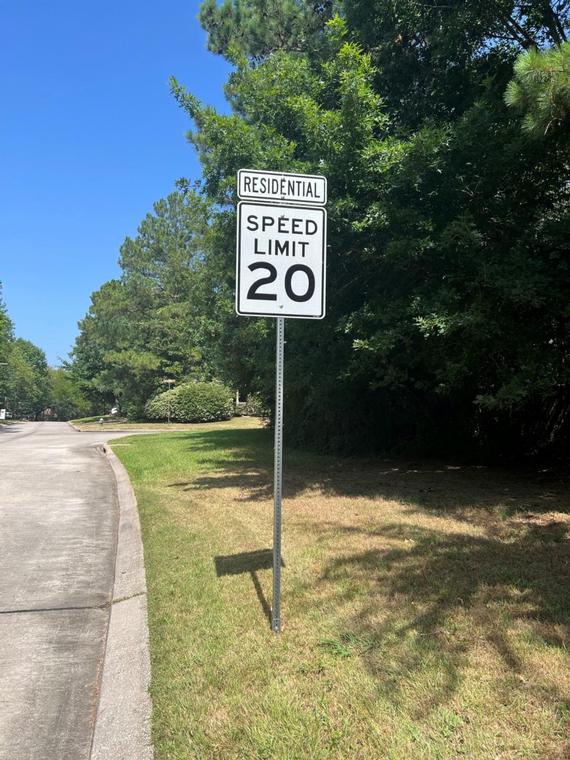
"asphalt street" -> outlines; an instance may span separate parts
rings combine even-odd
[[[122,435],[115,433],[78,433],[65,423],[28,423],[0,428],[0,760],[77,760],[90,759],[113,589],[119,511],[114,476],[108,461],[93,446]]]

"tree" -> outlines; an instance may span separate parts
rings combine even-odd
[[[6,408],[12,416],[37,418],[45,408],[49,400],[51,387],[46,358],[42,350],[29,341],[14,337],[14,327],[1,296],[0,286],[0,408]]]
[[[385,98],[388,111],[394,115],[394,128],[418,128],[426,117],[441,123],[455,120],[480,96],[485,82],[493,82],[501,91],[511,74],[513,59],[521,49],[559,44],[566,38],[569,18],[569,7],[566,1],[533,0],[529,2],[518,0],[452,0],[442,3],[437,0],[401,0],[397,3],[387,0],[346,0],[344,4],[347,23],[353,35],[371,53],[378,72],[377,86]]]
[[[217,351],[216,328],[211,302],[214,297],[204,268],[205,250],[208,244],[209,204],[191,189],[184,188],[155,203],[153,213],[147,215],[139,227],[137,237],[125,239],[120,252],[121,278],[104,284],[93,296],[89,313],[80,323],[80,333],[73,350],[73,374],[86,394],[105,408],[118,401],[123,412],[135,417],[144,414],[144,404],[161,386],[165,377],[181,380],[189,377],[202,380],[212,379],[214,372],[214,357]]]
[[[84,398],[68,368],[64,366],[65,367],[49,368],[50,388],[49,406],[53,411],[58,420],[68,420],[88,415],[91,409],[88,401]]]
[[[5,305],[2,298],[1,283],[0,286],[0,406],[4,407],[8,391],[8,375],[9,357],[11,346],[13,339],[13,324],[9,316]]]
[[[331,18],[334,4],[331,0],[316,2],[312,0],[253,0],[247,3],[240,0],[226,0],[219,6],[215,0],[207,0],[201,5],[200,16],[201,23],[208,32],[208,46],[210,50],[228,57],[246,55],[255,60],[261,60],[278,50],[289,51],[306,52],[322,30],[325,23]]]
[[[14,416],[38,418],[48,404],[50,395],[50,383],[46,358],[42,350],[29,341],[19,338],[13,341],[8,357],[8,380],[7,385],[8,407]]]
[[[200,154],[204,176],[199,191],[181,183],[178,191],[159,203],[121,250],[122,276],[96,293],[74,350],[73,372],[90,394],[111,403],[117,397],[127,412],[137,415],[165,378],[207,380],[217,377],[244,391],[258,390],[269,403],[273,392],[273,324],[271,320],[238,318],[234,313],[235,173],[242,167],[326,174],[329,185],[328,316],[322,323],[289,321],[286,400],[298,444],[343,450],[415,446],[427,450],[464,448],[515,454],[565,445],[570,431],[570,360],[567,234],[570,210],[564,76],[569,13],[567,2],[503,0],[447,3],[383,0],[331,2],[252,0],[206,1],[200,14],[211,47],[234,64],[225,91],[233,112],[221,116],[173,80],[172,91],[193,122],[189,138]],[[513,105],[527,113],[523,123],[549,124],[547,134],[530,140]],[[534,53],[533,47],[560,51]]]
[[[520,131],[518,120],[502,100],[521,48],[560,42],[567,35],[568,11],[565,3],[431,3],[346,0],[330,20],[304,2],[287,4],[289,20],[276,26],[253,23],[269,4],[238,1],[221,5],[205,3],[202,18],[212,46],[236,66],[225,88],[234,113],[219,116],[174,81],[172,90],[195,124],[189,136],[202,158],[205,192],[220,210],[213,220],[213,250],[225,253],[233,247],[235,176],[241,166],[325,173],[330,181],[329,315],[323,324],[288,325],[289,344],[297,350],[288,360],[287,406],[297,421],[298,442],[324,447],[387,446],[414,440],[428,450],[446,444],[529,451],[562,440],[568,430],[568,320],[566,235],[568,216],[567,156],[560,142],[530,143]],[[246,348],[259,370],[255,381],[263,392],[269,389],[272,345],[265,324]],[[228,316],[222,338],[229,350],[240,331],[237,320]],[[227,261],[224,282],[233,290],[232,263]]]
[[[543,51],[533,48],[520,55],[515,64],[515,75],[507,88],[505,95],[506,104],[524,113],[523,129],[532,136],[541,136],[566,128],[567,133],[570,122],[570,42],[566,42],[559,46]]]

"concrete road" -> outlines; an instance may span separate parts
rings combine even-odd
[[[118,508],[115,479],[107,461],[93,446],[122,435],[115,433],[78,433],[65,423],[25,423],[0,429],[0,760],[82,760],[90,757],[109,619],[109,607],[113,588],[118,519]]]

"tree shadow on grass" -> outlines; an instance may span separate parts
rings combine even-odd
[[[339,519],[328,520],[326,511],[303,517],[302,528],[332,549],[321,572],[315,595],[308,589],[316,607],[352,610],[339,631],[339,651],[360,656],[383,694],[409,711],[410,693],[414,693],[416,715],[423,717],[453,697],[474,657],[487,657],[487,677],[493,662],[502,672],[491,677],[513,681],[539,701],[554,703],[562,710],[568,708],[570,698],[557,683],[537,671],[520,643],[528,635],[536,653],[552,647],[564,653],[570,645],[570,549],[567,539],[567,522],[546,513],[570,511],[569,485],[558,478],[525,471],[437,462],[406,462],[383,458],[341,459],[287,451],[285,462],[285,499],[292,499],[310,488],[327,497],[346,497],[370,500],[367,522],[350,521],[350,501],[336,508]],[[223,448],[229,455],[204,475],[170,484],[177,489],[231,489],[239,491],[237,502],[268,500],[272,492],[272,440],[266,431],[208,431],[192,437],[191,449],[205,455]],[[235,556],[236,572],[250,572],[263,611],[270,620],[270,606],[260,590],[256,574]],[[406,522],[387,524],[381,516],[390,501],[395,501]],[[421,520],[432,515],[457,521],[422,526]],[[477,527],[461,532],[461,523]],[[423,688],[413,690],[418,678]]]
[[[424,717],[436,706],[449,700],[463,679],[463,672],[478,647],[497,658],[506,671],[538,699],[556,702],[563,707],[569,704],[570,697],[553,682],[546,686],[533,664],[521,655],[520,635],[531,637],[535,647],[554,647],[565,653],[570,645],[570,545],[560,530],[547,526],[533,526],[515,541],[505,541],[498,537],[435,532],[418,526],[392,524],[372,533],[362,530],[383,545],[360,552],[339,555],[329,560],[321,573],[320,586],[328,605],[332,598],[341,608],[361,582],[370,590],[345,626],[356,643],[354,651],[360,655],[382,691],[398,704],[403,701],[411,683],[424,679],[431,687],[418,694],[417,715]],[[314,532],[344,529],[315,523],[311,526]],[[345,530],[353,535],[358,528],[350,527]]]
[[[258,470],[251,465],[235,472],[216,475],[199,476],[190,481],[178,481],[168,484],[170,488],[176,488],[183,491],[192,491],[216,489],[239,489],[244,494],[238,499],[246,502],[267,500],[271,498],[273,493],[273,486],[272,473],[268,470]]]
[[[178,438],[189,441],[189,451],[200,460],[199,467],[208,471],[208,475],[174,481],[168,484],[169,487],[184,491],[199,490],[205,488],[230,488],[237,487],[247,490],[249,499],[264,499],[272,494],[272,459],[271,438],[267,430],[241,430],[216,430],[184,435],[179,434]]]
[[[427,460],[423,462],[378,458],[345,458],[322,456],[295,450],[286,450],[284,460],[284,498],[293,498],[308,489],[330,496],[378,499],[401,502],[436,514],[453,513],[456,518],[463,519],[461,512],[465,510],[493,511],[499,509],[502,517],[523,513],[570,512],[570,492],[567,479],[555,474],[550,475],[527,469],[510,469]],[[189,447],[193,453],[203,457],[203,464],[207,467],[210,453],[212,465],[209,474],[168,484],[180,490],[237,488],[242,492],[241,501],[258,501],[270,498],[272,493],[272,437],[269,430],[214,430],[188,435]],[[227,455],[220,460],[219,451]]]

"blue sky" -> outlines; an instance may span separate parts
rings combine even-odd
[[[77,333],[77,322],[88,310],[90,293],[118,274],[118,250],[126,235],[132,235],[154,201],[171,191],[178,177],[198,178],[201,170],[194,151],[184,137],[191,124],[169,93],[168,77],[172,74],[201,99],[226,111],[222,89],[229,69],[226,63],[206,50],[206,37],[197,20],[200,0],[167,0],[161,3],[130,0],[90,2],[71,1],[0,0],[0,24],[3,33],[0,51],[0,277],[5,302],[19,337],[27,338],[43,348],[51,365],[67,354]]]

